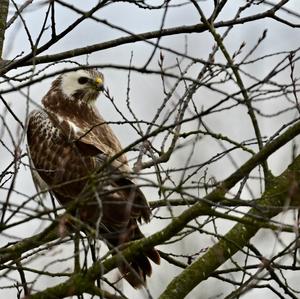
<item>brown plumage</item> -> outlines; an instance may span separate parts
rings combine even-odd
[[[125,154],[123,154],[108,163],[108,161],[122,150],[120,143],[109,126],[105,122],[93,104],[103,87],[103,75],[94,69],[89,69],[63,74],[53,81],[51,88],[42,100],[44,110],[35,110],[30,114],[28,123],[27,136],[30,155],[35,174],[38,174],[40,184],[46,184],[61,204],[80,216],[81,220],[97,229],[110,248],[114,248],[132,240],[141,239],[143,235],[138,226],[138,222],[142,219],[148,223],[150,216],[150,210],[142,192],[130,178],[130,171]],[[151,276],[151,267],[148,257],[158,265],[160,261],[158,252],[153,248],[147,252],[139,254],[132,263],[120,262],[119,269],[130,284],[136,288],[145,284],[146,275]]]

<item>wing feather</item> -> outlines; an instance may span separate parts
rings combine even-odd
[[[96,192],[104,197],[103,201],[108,215],[115,215],[116,204],[120,205],[121,200],[126,206],[125,210],[130,210],[130,215],[123,214],[123,217],[118,217],[121,222],[128,221],[129,216],[140,220],[141,218],[148,222],[150,217],[150,210],[145,197],[142,192],[129,177],[129,169],[127,161],[117,159],[103,167],[110,158],[110,153],[120,146],[115,142],[114,150],[102,142],[98,142],[98,139],[93,131],[80,138],[87,128],[82,128],[76,124],[76,131],[69,120],[61,119],[57,116],[43,111],[35,111],[30,114],[27,133],[29,149],[35,169],[34,173],[38,173],[41,181],[46,182],[49,187],[52,188],[60,202],[65,205],[79,196],[89,198],[94,198]],[[86,217],[93,221],[95,220],[97,210],[94,206]],[[87,179],[81,180],[79,178],[88,177],[96,174],[97,188],[94,188],[95,182]],[[102,187],[106,185],[110,185],[114,188],[109,192]],[[63,182],[63,186],[55,187]],[[104,153],[99,149],[104,148]],[[100,173],[96,171],[102,169]],[[93,218],[91,214],[96,214]],[[72,183],[67,184],[68,181]]]
[[[120,154],[122,150],[121,144],[109,126],[99,114],[95,108],[88,105],[80,105],[71,99],[67,99],[60,89],[61,77],[57,78],[53,83],[51,88],[43,99],[43,103],[47,110],[34,110],[29,117],[27,132],[29,155],[34,174],[38,179],[39,185],[44,189],[46,183],[61,204],[65,207],[73,207],[72,211],[79,215],[81,220],[97,229],[101,235],[107,240],[109,246],[113,248],[120,245],[124,248],[129,241],[143,238],[137,222],[143,219],[148,222],[150,218],[150,209],[143,193],[130,177],[130,170],[125,154]],[[158,252],[153,248],[144,253],[139,254],[134,262],[118,265],[121,272],[131,285],[137,288],[144,284],[146,276],[151,274],[151,267],[148,258],[156,263],[160,261]]]

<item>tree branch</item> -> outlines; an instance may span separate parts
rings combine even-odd
[[[8,14],[9,0],[1,0],[0,9],[0,61],[2,58],[3,46],[4,42],[6,26],[7,16]]]
[[[264,217],[266,222],[284,210],[289,199],[293,205],[299,205],[300,200],[300,196],[298,183],[300,179],[300,156],[298,156],[288,168],[279,176],[271,180],[270,186],[264,193],[262,197],[257,203],[266,209],[260,209],[252,208],[242,219],[250,221],[251,224],[238,223],[217,243],[212,247],[201,257],[195,262],[184,270],[181,274],[174,278],[159,299],[183,298],[196,286],[201,282],[206,279],[220,266],[237,252],[243,248],[257,232],[261,227],[257,221],[253,219],[253,215]],[[295,183],[297,184],[297,193],[291,193]]]
[[[224,181],[202,201],[195,204],[186,210],[179,216],[173,219],[171,223],[162,230],[149,237],[134,242],[119,254],[114,256],[103,262],[95,262],[84,274],[80,273],[75,274],[65,282],[32,295],[31,299],[43,298],[47,295],[57,298],[63,298],[70,295],[81,294],[86,291],[90,284],[92,282],[100,276],[106,274],[117,266],[121,258],[131,262],[140,252],[146,251],[154,246],[161,244],[175,235],[185,227],[187,223],[202,215],[206,215],[210,208],[209,203],[215,203],[221,200],[223,195],[252,170],[270,155],[300,133],[300,121],[272,142],[268,144],[258,153],[251,158],[235,172]],[[209,254],[208,258],[201,262],[207,269],[204,274],[196,267],[198,272],[201,272],[196,275],[194,269],[191,276],[188,271],[187,277],[183,279],[186,286],[181,292],[186,295],[195,285],[190,280],[200,281],[207,278],[210,274],[245,244],[257,231],[260,227],[259,224],[261,220],[257,221],[253,220],[253,216],[250,216],[254,225],[237,224],[234,229],[230,231],[226,237],[209,250]],[[300,155],[291,167],[280,176],[273,179],[269,189],[257,203],[267,208],[264,215],[259,214],[255,208],[250,210],[251,214],[266,217],[266,221],[281,211],[288,191],[292,181],[290,175],[293,175],[296,167],[300,167]],[[162,298],[171,298],[171,292],[173,298],[183,298],[184,295],[174,296],[172,289],[180,283],[176,280],[166,290]],[[221,250],[222,256],[217,260],[217,250]],[[276,209],[267,209],[275,205]],[[278,193],[278,190],[283,190],[283,192]],[[276,188],[280,183],[280,189]],[[189,266],[183,273],[189,270]],[[229,249],[227,253],[227,244]],[[298,176],[300,181],[300,173]],[[245,234],[243,231],[245,226]],[[189,279],[192,275],[193,279]]]
[[[1,74],[5,73],[10,70],[19,67],[32,65],[34,61],[34,65],[57,61],[78,56],[92,53],[98,51],[112,48],[126,44],[131,44],[137,42],[144,41],[160,37],[174,35],[178,34],[199,33],[206,31],[208,29],[206,24],[198,24],[187,26],[181,26],[137,34],[129,32],[130,36],[121,37],[113,40],[95,44],[90,46],[82,47],[51,55],[46,55],[32,58],[31,53],[22,58],[11,63],[8,60],[1,70]],[[277,9],[273,8],[261,13],[237,19],[234,19],[226,21],[222,21],[214,23],[214,28],[221,28],[255,21],[266,18],[272,18]],[[41,53],[50,47],[56,40],[54,41],[50,41],[36,51],[37,54]],[[92,17],[90,12],[88,17]]]

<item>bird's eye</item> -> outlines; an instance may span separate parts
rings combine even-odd
[[[85,84],[90,80],[86,77],[81,77],[78,79],[78,83],[81,84]]]

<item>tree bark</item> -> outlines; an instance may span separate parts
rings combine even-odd
[[[0,9],[0,59],[2,59],[3,47],[5,34],[6,28],[7,15],[8,15],[9,0],[1,0]]]
[[[299,186],[300,175],[299,171],[300,167],[300,156],[298,156],[287,169],[279,176],[272,179],[268,188],[257,202],[255,207],[251,209],[242,219],[250,220],[251,224],[238,223],[217,243],[213,246],[203,255],[171,281],[159,299],[184,298],[191,290],[202,282],[210,277],[212,273],[237,252],[247,245],[250,240],[258,231],[262,227],[260,222],[265,220],[266,224],[272,218],[288,208],[288,206],[299,206],[300,201]]]

